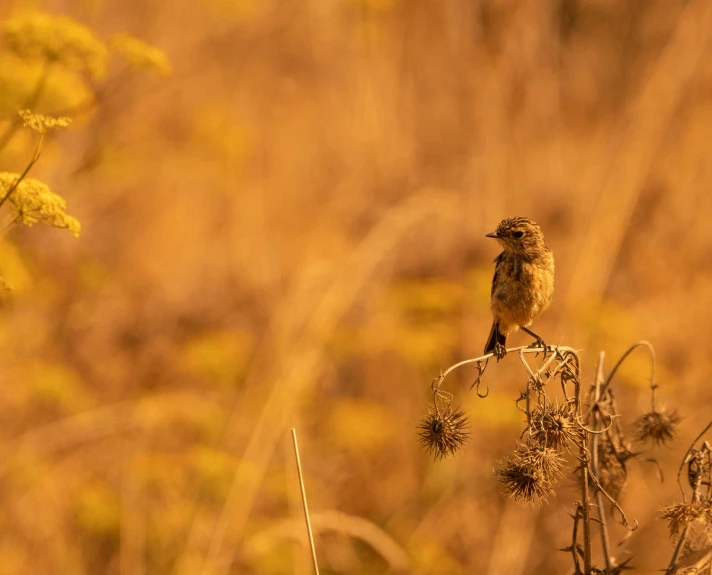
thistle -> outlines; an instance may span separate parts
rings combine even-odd
[[[653,409],[652,411],[644,414],[637,419],[635,423],[637,431],[637,439],[643,442],[650,441],[656,445],[663,445],[674,438],[677,426],[682,419],[676,410],[668,410],[664,409],[658,410]]]
[[[435,407],[430,407],[428,413],[421,421],[418,426],[420,440],[429,453],[433,453],[436,460],[452,455],[465,443],[469,435],[466,429],[468,425],[468,419],[463,411],[454,411],[449,407],[442,409]]]
[[[686,526],[694,522],[699,522],[704,525],[706,529],[712,528],[712,502],[707,499],[702,501],[693,503],[681,503],[663,508],[660,512],[661,518],[667,520],[671,537],[675,537]]]
[[[536,499],[546,501],[547,497],[554,494],[554,490],[562,474],[563,466],[563,459],[556,450],[538,445],[521,445],[514,452],[503,461],[499,461],[494,473],[513,499],[522,504],[532,503]]]
[[[560,449],[565,447],[568,451],[572,445],[578,445],[582,442],[584,435],[582,430],[576,421],[569,405],[558,405],[549,402],[536,408],[531,413],[531,436],[539,444],[547,448]]]

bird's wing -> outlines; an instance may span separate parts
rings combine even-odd
[[[491,298],[494,293],[497,284],[498,278],[498,274],[500,267],[500,265],[504,258],[505,252],[503,251],[494,259],[495,267],[494,275],[492,280],[491,291]]]

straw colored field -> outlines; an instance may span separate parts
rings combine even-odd
[[[712,5],[708,1],[512,0],[247,0],[163,1],[9,0],[0,6],[0,133],[13,128],[19,109],[73,117],[72,126],[49,134],[30,176],[48,184],[82,225],[80,238],[52,227],[9,227],[0,241],[0,274],[11,287],[0,317],[0,573],[306,574],[310,569],[288,428],[297,428],[322,573],[379,573],[516,575],[570,573],[570,556],[556,551],[571,541],[572,479],[548,505],[523,508],[506,498],[491,469],[514,448],[524,422],[514,403],[527,380],[513,356],[487,369],[488,398],[469,392],[469,372],[456,376],[448,387],[471,418],[471,440],[456,458],[434,463],[417,442],[416,424],[428,407],[431,379],[453,362],[480,354],[490,327],[489,292],[496,246],[484,237],[504,216],[527,215],[540,223],[557,264],[555,301],[534,327],[549,342],[582,350],[584,384],[590,384],[599,350],[607,350],[607,368],[634,340],[649,339],[658,350],[659,398],[685,415],[676,444],[651,452],[666,472],[662,485],[652,463],[635,464],[622,504],[642,526],[618,553],[646,574],[666,566],[673,548],[657,510],[680,497],[673,478],[685,449],[709,417],[712,286],[712,168],[708,143],[712,114]],[[647,405],[648,362],[642,353],[621,370],[618,390],[626,430]],[[20,125],[1,146],[0,172],[21,173],[32,157],[37,135]],[[22,55],[7,25],[37,12],[70,17],[55,31],[21,32]],[[49,46],[54,33],[73,39],[45,64],[32,46]],[[75,22],[92,37],[68,31]],[[518,333],[511,344],[530,343]]]

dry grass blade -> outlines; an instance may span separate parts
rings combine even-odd
[[[307,501],[303,475],[297,439],[296,430],[292,427],[291,432],[300,488],[303,509],[308,537],[312,558],[315,575],[319,575],[319,570],[314,540],[310,518]]]

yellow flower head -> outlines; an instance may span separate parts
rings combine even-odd
[[[161,76],[169,76],[172,71],[170,61],[164,52],[157,48],[141,41],[136,38],[126,34],[115,34],[111,39],[109,43],[110,47],[123,56],[128,62],[132,66],[138,69],[149,71]]]
[[[63,198],[51,191],[47,185],[35,179],[25,178],[13,189],[20,176],[16,173],[0,172],[0,198],[4,198],[11,191],[8,202],[15,212],[16,216],[15,222],[30,226],[37,222],[41,222],[54,227],[67,229],[75,237],[80,236],[81,226],[77,219],[66,214],[66,202]]]
[[[95,76],[99,76],[104,72],[107,51],[105,46],[89,28],[65,16],[56,16],[39,12],[20,15],[6,20],[0,27],[0,32],[10,51],[22,58],[30,59],[41,58],[58,63],[68,68],[80,70],[87,69]]]
[[[29,110],[21,110],[18,113],[22,120],[25,127],[28,127],[41,134],[45,134],[53,129],[68,127],[71,123],[71,118],[63,116],[57,118],[40,114],[33,113]]]

